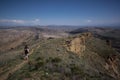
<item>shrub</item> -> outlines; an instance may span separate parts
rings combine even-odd
[[[41,57],[37,57],[39,58],[36,58],[36,61],[43,60]]]
[[[52,59],[51,58],[51,62],[56,63],[61,62],[61,59],[57,57]]]
[[[83,75],[84,73],[82,69],[79,69],[81,68],[77,66],[73,66],[70,68],[72,73],[76,75],[77,74]]]
[[[38,69],[43,66],[44,66],[44,61],[40,61],[35,64],[35,68]]]

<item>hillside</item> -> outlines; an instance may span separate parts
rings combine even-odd
[[[39,43],[39,39],[40,40],[46,39],[50,37],[51,38],[58,38],[66,36],[66,33],[57,32],[53,30],[49,29],[42,28],[30,27],[14,27],[12,28],[0,29],[0,76],[4,76],[5,78],[4,74],[6,74],[16,66],[19,64],[21,64],[21,62],[23,62],[22,56],[24,52],[23,51],[24,45],[28,44],[26,45],[30,46],[30,49],[36,49],[36,46],[40,44],[37,43]],[[0,79],[0,80],[4,80],[2,79]]]
[[[90,33],[84,33],[76,35],[75,35],[64,38],[47,38],[35,40],[31,46],[34,44],[39,45],[41,46],[38,48],[35,46],[31,48],[36,50],[31,54],[28,62],[21,67],[21,69],[19,69],[10,75],[8,76],[7,80],[119,80],[120,78],[120,63],[119,65],[120,60],[120,56],[116,50],[107,45],[106,42],[100,39],[96,38]],[[18,63],[18,65],[22,62],[25,60],[18,59],[15,59],[19,61],[20,60],[20,63]],[[13,62],[11,62],[11,65],[13,65]],[[4,76],[4,73],[1,74]]]
[[[73,34],[78,34],[84,32],[91,32],[94,36],[95,37],[99,38],[103,40],[110,40],[111,42],[112,47],[114,47],[119,53],[120,51],[120,35],[119,37],[120,33],[120,27],[86,27],[82,28],[79,28],[75,30],[69,32],[69,33],[75,35]]]

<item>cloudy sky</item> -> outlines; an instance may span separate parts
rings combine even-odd
[[[99,25],[120,25],[120,0],[0,0],[0,25],[79,25],[84,26],[88,25],[92,26]]]

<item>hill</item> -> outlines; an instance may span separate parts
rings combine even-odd
[[[69,33],[75,35],[73,34],[78,34],[84,32],[91,32],[94,36],[95,37],[99,38],[103,40],[110,40],[112,45],[112,47],[114,47],[119,53],[120,51],[120,35],[119,37],[120,33],[120,27],[85,27],[83,28],[79,28],[75,30],[69,32]]]
[[[106,41],[100,39],[94,36],[92,33],[88,32],[77,34],[71,35],[67,37],[68,36],[58,37],[50,37],[52,36],[47,37],[43,36],[39,38],[37,37],[36,39],[36,34],[46,33],[47,35],[47,31],[45,32],[35,28],[23,29],[22,27],[22,31],[27,30],[31,32],[32,32],[32,37],[27,37],[29,38],[25,39],[27,43],[30,47],[30,52],[31,54],[28,61],[23,60],[21,54],[24,46],[23,43],[11,50],[3,51],[0,56],[0,65],[1,63],[0,70],[0,80],[6,79],[7,80],[119,80],[120,78],[120,56],[118,52],[113,48],[109,45],[108,45]]]

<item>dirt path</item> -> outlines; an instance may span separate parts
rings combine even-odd
[[[23,67],[28,61],[29,60],[24,60],[22,63],[18,64],[12,69],[6,73],[4,75],[0,76],[0,80],[5,80],[16,71]],[[40,46],[39,44],[36,48],[31,50],[29,55],[31,55],[34,51],[40,47]]]

